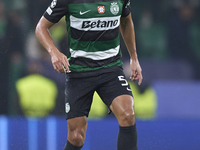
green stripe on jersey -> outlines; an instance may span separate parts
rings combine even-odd
[[[100,17],[111,17],[119,15],[121,15],[122,11],[122,8],[124,1],[119,0],[119,1],[100,2],[94,3],[85,3],[73,4],[69,4],[68,10],[69,8],[69,14],[73,15],[75,17],[79,18],[83,18]],[[117,14],[115,14],[111,13],[111,6],[113,2],[116,2],[118,4],[119,8],[119,10]],[[100,7],[103,6],[104,10],[103,10],[104,12],[102,13],[98,11],[101,11],[97,8]]]
[[[108,67],[117,66],[122,66],[123,64],[121,60],[118,60],[116,61],[103,66],[92,68],[90,68],[78,65],[71,64],[69,67],[70,70],[77,71],[77,72],[82,71],[88,71],[100,69]]]

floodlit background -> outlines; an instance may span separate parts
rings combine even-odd
[[[132,12],[132,17],[134,22],[136,35],[137,51],[143,72],[144,79],[142,84],[139,88],[136,83],[129,81],[132,89],[135,100],[135,112],[138,131],[138,144],[139,150],[200,150],[200,49],[200,0],[131,0]],[[64,117],[65,113],[64,93],[65,83],[65,75],[54,72],[49,55],[38,42],[35,36],[34,32],[36,25],[40,18],[52,0],[0,0],[0,150],[11,150],[15,149],[26,150],[62,150],[65,144],[67,136],[67,124]],[[116,144],[118,128],[118,124],[113,114],[107,115],[107,109],[95,92],[93,103],[88,121],[88,127],[86,141],[83,150],[116,150]],[[54,26],[51,30],[52,37],[59,50],[66,54],[68,50],[67,34],[64,17],[59,23]],[[123,41],[121,41],[121,49],[123,54],[124,70],[128,80],[130,75],[129,62],[129,56]]]

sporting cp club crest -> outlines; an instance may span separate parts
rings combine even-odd
[[[105,12],[105,7],[103,6],[98,6],[98,11],[101,15],[102,14]]]
[[[65,110],[67,114],[70,110],[70,107],[69,103],[66,103],[65,106]]]
[[[117,2],[113,2],[112,4],[111,2],[110,10],[113,15],[117,15],[119,11],[119,4],[118,6]]]

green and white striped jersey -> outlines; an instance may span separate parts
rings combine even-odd
[[[49,6],[44,14],[44,17],[51,22],[56,23],[64,16],[66,17],[66,21],[68,34],[69,46],[69,52],[68,57],[70,64],[70,71],[83,71],[94,70],[107,67],[116,66],[122,66],[120,46],[119,28],[120,22],[120,17],[125,17],[129,15],[130,11],[130,0],[53,0],[50,6]]]

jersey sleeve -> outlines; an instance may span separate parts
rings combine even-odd
[[[129,15],[131,11],[130,0],[124,0],[124,3],[122,11],[121,17],[125,17]]]
[[[43,15],[47,20],[53,23],[57,23],[61,18],[67,14],[68,11],[67,7],[68,9],[68,5],[67,0],[53,0],[50,5],[47,9]]]

